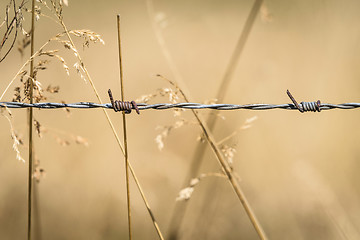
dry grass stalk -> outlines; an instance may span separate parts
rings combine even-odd
[[[264,0],[256,0],[243,29],[236,47],[233,53],[221,84],[217,97],[218,101],[222,101],[224,97],[232,76],[235,70],[236,66],[246,42],[258,12]],[[159,16],[155,13],[153,1],[151,0],[147,0],[147,8],[154,31],[163,54],[177,82],[182,86],[184,85],[180,73],[177,68],[167,47],[161,31],[163,27],[158,24]],[[175,209],[172,215],[170,226],[170,239],[177,239],[177,235],[186,209],[186,205],[182,205],[175,208]],[[185,181],[185,184],[198,173],[205,151],[207,145],[198,145],[197,150],[192,161],[191,168]],[[207,122],[211,132],[215,126],[216,118],[211,115]]]
[[[62,6],[60,2],[59,8],[54,11],[58,20],[59,24],[61,25],[64,30],[64,32],[68,39],[67,46],[74,51],[74,53],[77,58],[79,62],[79,66],[81,66],[81,70],[83,71],[85,79],[88,80],[98,100],[101,104],[103,103],[92,79],[80,55],[77,50],[75,45],[70,35],[72,33],[67,28],[64,22],[61,14],[62,10]],[[134,170],[129,161],[129,169],[134,179],[136,185],[140,193],[145,205],[152,220],[155,228],[160,238],[163,239],[160,230],[149,205]],[[108,114],[105,109],[102,109],[103,113],[104,113],[112,131],[121,150],[124,155],[126,154],[114,126]],[[53,7],[56,8],[57,5],[51,0]]]
[[[230,84],[237,66],[250,34],[257,16],[264,8],[264,0],[255,0],[248,16],[245,23],[231,57],[223,78],[217,92],[216,98],[222,103],[226,95],[227,90]],[[205,151],[207,146],[202,144],[202,145],[199,144],[196,149],[192,162],[191,168],[187,177],[188,179],[198,174],[199,169],[204,158]],[[208,197],[217,185],[211,186],[211,190],[204,196],[204,199],[201,212],[208,211],[210,203],[211,205],[214,198],[208,198]],[[212,133],[216,125],[217,119],[211,115],[206,122],[210,130]],[[207,218],[208,220],[207,224],[213,219],[211,218]],[[199,218],[203,218],[200,215]]]
[[[163,20],[164,16],[165,17],[163,13],[160,13],[160,15],[155,12],[153,0],[146,0],[147,9],[155,36],[161,48],[163,54],[167,62],[176,82],[180,84],[182,86],[182,90],[189,96],[188,91],[185,87],[186,86],[178,68],[166,44],[166,42],[163,36],[162,31],[162,27],[158,25],[159,21],[159,20]],[[165,25],[166,24],[161,25],[164,27]]]
[[[65,70],[69,75],[69,69],[64,59],[56,53],[59,50],[52,50],[44,51],[44,49],[50,42],[57,42],[63,45],[67,49],[71,50],[79,61],[74,66],[82,79],[89,81],[100,103],[102,103],[102,101],[77,49],[70,35],[73,35],[84,39],[83,47],[89,46],[89,42],[99,42],[104,44],[104,42],[98,34],[88,30],[68,30],[63,20],[62,11],[63,4],[67,5],[67,1],[63,0],[58,1],[50,0],[51,4],[50,7],[45,0],[37,0],[55,15],[56,19],[49,17],[42,13],[40,6],[33,5],[31,12],[33,19],[39,19],[41,15],[50,18],[59,24],[64,30],[64,32],[58,34],[54,37],[50,39],[41,46],[38,51],[34,52],[33,49],[33,38],[30,42],[32,45],[31,57],[26,61],[4,90],[0,97],[1,100],[15,80],[19,77],[22,82],[24,78],[28,79],[26,84],[24,80],[24,93],[31,102],[34,98],[33,93],[29,93],[36,87],[37,92],[37,96],[40,96],[39,101],[44,99],[41,94],[42,90],[40,83],[36,81],[36,75],[37,71],[46,69],[45,65],[49,62],[41,62],[34,68],[34,61],[35,57],[44,56],[57,58],[63,65]],[[146,199],[143,191],[133,169],[129,162],[129,168],[142,197],[149,214],[153,222],[160,239],[163,239],[161,232],[148,203]],[[114,134],[118,144],[123,154],[125,153],[114,127],[106,111],[102,109]],[[14,97],[18,101],[22,101],[21,92],[19,87],[16,87]],[[28,44],[28,40],[24,40],[24,42],[20,44],[19,49],[20,52],[26,48]],[[30,75],[27,75],[27,71],[23,69],[30,64]],[[35,122],[36,126],[40,133],[41,126],[39,122]],[[29,211],[31,210],[31,193],[29,193]],[[56,89],[47,88],[48,92],[57,92]],[[28,236],[31,237],[30,229],[31,230],[30,222],[28,229]],[[18,143],[16,135],[13,135],[14,141]],[[62,39],[63,35],[67,37],[67,41]],[[31,118],[29,121],[30,126],[31,126],[33,121]],[[31,211],[28,216],[31,221]],[[24,34],[28,35],[28,33],[23,29]],[[30,168],[29,172],[29,176],[32,171]],[[19,160],[21,156],[18,151]],[[30,129],[32,136],[32,126]],[[33,32],[31,36],[32,38],[34,36]],[[29,108],[31,112],[33,108]],[[28,148],[32,149],[32,145]],[[28,153],[32,154],[31,150]],[[18,145],[16,144],[16,150]],[[29,178],[29,182],[32,180]]]
[[[31,238],[31,222],[32,216],[31,212],[32,208],[32,190],[33,168],[33,108],[29,108],[28,112],[29,134],[29,141],[28,145],[29,149],[28,175],[28,223],[27,236],[28,240],[32,239]],[[31,54],[29,55],[33,56],[34,54],[34,41],[35,19],[35,0],[32,0],[32,10],[31,33],[31,50],[30,48]],[[33,101],[34,80],[33,82],[33,80],[35,76],[34,71],[34,61],[33,58],[30,62],[30,74],[29,83],[30,81],[29,88],[30,86],[29,93],[30,102],[32,105]]]
[[[243,206],[260,239],[267,239],[266,235],[257,219],[246,198],[239,184],[238,184],[236,175],[233,173],[232,169],[226,159],[223,155],[221,150],[217,144],[215,140],[205,123],[201,118],[197,112],[198,111],[191,109],[192,112],[198,122],[198,123],[201,128],[205,138],[211,147],[219,163],[227,177],[229,181],[239,200]],[[158,76],[167,81],[177,89],[183,96],[186,102],[190,102],[187,97],[178,86],[177,84],[170,80],[165,78],[159,74]]]
[[[131,208],[130,197],[129,176],[129,166],[128,158],[127,135],[126,122],[126,118],[125,111],[122,111],[123,125],[124,150],[125,152],[125,166],[126,180],[127,202],[128,223],[128,227],[129,239],[131,240],[132,238],[131,221]],[[120,15],[117,15],[117,22],[118,42],[119,60],[120,76],[121,96],[121,100],[124,101],[124,94],[123,73],[122,59],[121,50],[121,42],[120,21]]]
[[[227,90],[229,86],[241,56],[244,48],[249,36],[251,30],[254,24],[256,17],[258,14],[264,3],[263,0],[256,0],[254,3],[249,15],[246,21],[237,43],[235,47],[226,70],[217,93],[217,98],[222,102],[226,95]],[[188,178],[197,174],[204,157],[206,145],[198,145],[198,146],[193,158],[193,162]],[[210,115],[206,122],[211,132],[213,131],[216,125],[217,119]],[[209,209],[209,205],[213,202],[209,199],[207,195],[203,197],[206,200],[202,206],[202,209]],[[212,188],[209,192],[209,196],[213,190],[215,186],[212,186]],[[210,221],[213,219],[209,218],[207,219]],[[200,219],[203,216],[199,216]]]
[[[58,42],[64,45],[65,48],[70,49],[78,60],[77,66],[80,73],[83,74],[83,79],[89,81],[100,103],[102,102],[98,93],[92,80],[70,35],[71,34],[85,39],[85,44],[82,46],[88,46],[90,42],[99,42],[104,43],[100,36],[91,31],[85,30],[77,30],[69,31],[63,21],[62,12],[62,8],[64,1],[57,2],[52,0],[50,1],[53,9],[48,6],[45,1],[38,1],[42,3],[55,14],[57,21],[63,28],[64,32],[58,34],[43,44],[37,52],[32,51],[31,56],[23,65],[18,72],[10,82],[0,97],[0,101],[4,96],[17,77],[23,78],[27,77],[29,87],[26,89],[33,89],[34,84],[39,87],[41,85],[37,83],[33,72],[30,73],[30,76],[26,75],[27,71],[23,70],[26,66],[31,65],[31,69],[34,69],[33,64],[35,57],[42,56],[55,57],[61,61],[65,70],[68,72],[68,68],[63,58],[56,54],[57,50],[44,51],[44,48],[51,42]],[[129,167],[138,188],[144,201],[146,207],[155,225],[156,230],[161,237],[161,234],[157,224],[154,219],[153,214],[142,190],[139,182],[130,164]],[[115,136],[122,153],[124,154],[124,150],[118,137],[114,127],[106,111],[103,109],[104,112]],[[38,18],[42,15],[40,7],[36,7],[34,6],[31,11],[33,18]],[[15,89],[15,99],[21,100],[19,89]],[[46,67],[39,66],[38,70],[44,70]],[[62,40],[63,35],[67,37],[67,40]],[[31,236],[30,230],[28,236]],[[33,111],[31,107],[29,111]],[[28,98],[33,99],[33,96]],[[31,212],[27,215],[30,216]]]
[[[216,99],[222,102],[235,70],[246,42],[260,8],[263,4],[263,0],[256,0],[246,22],[232,55],[219,89]],[[157,16],[155,13],[152,0],[147,0],[147,8],[154,31],[162,51],[172,72],[175,77],[175,79],[182,87],[183,83],[182,78],[173,60],[169,50],[167,48],[161,30],[161,26],[155,21]],[[177,239],[177,237],[187,205],[183,204],[181,205],[176,205],[171,217],[169,229],[169,235],[171,240]],[[184,182],[185,187],[191,178],[197,175],[205,153],[206,145],[199,144],[196,148],[190,169]],[[210,131],[213,131],[216,123],[215,115],[211,115],[206,122],[207,122]],[[204,206],[211,202],[206,200]]]

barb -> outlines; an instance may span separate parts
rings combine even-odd
[[[320,100],[318,100],[315,102],[301,102],[299,105],[297,102],[290,92],[291,91],[287,90],[287,94],[292,101],[293,103],[300,112],[303,113],[306,111],[311,111],[316,112],[316,111],[320,112],[321,110],[320,105],[321,107],[321,103]]]
[[[136,103],[137,107],[131,104],[131,109],[137,110],[141,111],[150,109],[161,110],[176,108],[187,109],[201,109],[224,110],[269,110],[274,109],[295,110],[299,109],[293,104],[248,104],[244,105],[226,104],[211,104],[189,103],[177,103],[173,104],[167,103],[150,104],[140,103]],[[29,104],[31,103],[11,102],[0,102],[0,107],[15,108],[31,108],[48,109],[67,108],[88,109],[97,108],[114,109],[113,105],[110,103],[101,104],[89,102],[65,103],[53,103],[49,102],[41,103],[37,103]],[[312,111],[320,109],[316,111],[339,109],[353,109],[360,108],[360,103],[353,103],[331,104],[327,103],[307,102],[301,102],[300,104],[304,111]],[[124,110],[127,111],[127,108],[123,109],[118,110],[120,111]]]
[[[134,109],[135,109],[138,115],[139,114],[140,114],[138,107],[135,101],[131,101],[131,102],[116,100],[114,101],[112,93],[110,89],[109,88],[108,93],[112,107],[113,108],[115,112],[122,111],[124,111],[125,114],[130,114],[133,108]]]

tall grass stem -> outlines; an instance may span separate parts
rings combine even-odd
[[[140,193],[144,203],[152,220],[157,233],[160,239],[163,239],[163,237],[159,227],[154,217],[154,215],[146,198],[143,190],[138,179],[134,170],[132,167],[131,163],[129,161],[128,166],[136,185]],[[82,64],[86,77],[90,84],[98,100],[102,105],[103,103],[93,81],[86,67],[81,58],[80,54],[78,54],[77,57],[80,62],[80,64]],[[102,109],[103,112],[109,124],[114,135],[118,145],[124,156],[125,156],[125,152],[114,126],[108,114],[105,109]],[[76,47],[71,37],[67,28],[62,19],[59,19],[60,23],[64,30],[72,46],[76,49]]]
[[[126,183],[127,201],[127,205],[128,221],[128,225],[129,239],[131,240],[132,238],[131,223],[131,209],[129,181],[128,152],[127,134],[126,123],[126,118],[125,111],[122,111],[123,123],[123,136],[124,140],[125,162]],[[121,41],[120,20],[120,15],[117,15],[117,22],[118,42],[119,58],[120,78],[121,100],[124,101],[124,92],[123,73],[122,57],[121,50]]]
[[[239,63],[242,54],[249,37],[251,31],[257,18],[259,12],[262,4],[263,4],[263,0],[255,0],[248,16],[242,30],[235,47],[232,53],[228,64],[226,68],[225,73],[223,77],[217,92],[216,98],[219,103],[223,102],[230,84],[233,79],[234,73]],[[203,161],[205,152],[207,148],[207,144],[198,143],[194,154],[192,160],[191,164],[190,169],[185,180],[185,185],[195,176],[197,176],[201,165]],[[214,183],[203,196],[204,201],[199,212],[204,213],[202,212],[211,213],[210,207],[214,200],[214,198],[208,198],[213,195],[213,193],[217,187],[217,183]],[[214,131],[218,118],[214,115],[210,115],[206,121],[206,123],[210,132]],[[214,218],[207,217],[204,223],[207,227]],[[202,214],[198,216],[198,219],[205,217]],[[219,145],[219,142],[216,144]],[[183,206],[186,207],[187,205]]]
[[[219,88],[216,99],[220,102],[222,102],[225,96],[235,70],[247,40],[263,1],[264,0],[255,0],[253,6],[242,30],[239,38],[232,54]],[[147,9],[154,31],[163,54],[177,82],[182,86],[183,82],[180,72],[179,72],[170,52],[167,47],[161,30],[155,20],[156,18],[153,1],[151,0],[147,0]],[[185,213],[188,204],[184,202],[177,202],[173,211],[169,226],[169,239],[174,240],[178,239],[178,235]],[[198,172],[202,162],[207,145],[199,143],[192,159],[189,172],[184,180],[184,186],[187,186],[191,179],[198,175]],[[209,119],[206,121],[208,124],[208,128],[210,132],[214,129],[216,122],[216,115],[210,115]]]
[[[32,125],[33,119],[33,108],[29,108],[28,113],[29,135],[29,141],[28,145],[29,149],[28,170],[28,211],[27,218],[28,222],[27,233],[27,239],[30,240],[31,238],[31,228],[32,212],[31,214],[32,206],[32,183],[33,161],[33,123]],[[32,18],[31,25],[31,56],[33,56],[34,52],[34,47],[35,13],[35,0],[32,0],[32,7],[31,14]],[[34,63],[33,59],[31,59],[30,66],[30,77],[28,80],[30,84],[30,92],[29,90],[30,101],[31,105],[33,102],[33,91],[34,83],[33,85],[34,73]]]

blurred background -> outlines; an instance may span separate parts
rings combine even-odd
[[[357,126],[360,110],[336,110],[301,114],[297,111],[274,110],[264,111],[220,111],[213,133],[218,142],[237,131],[225,144],[234,149],[233,167],[240,179],[240,185],[269,239],[360,239],[360,188],[359,184],[360,152],[359,148],[360,130]],[[164,1],[160,0],[134,1],[69,1],[68,7],[64,7],[63,16],[68,29],[89,29],[101,35],[106,45],[98,43],[83,48],[81,39],[74,38],[80,53],[104,102],[108,102],[107,90],[111,87],[116,99],[120,99],[116,15],[121,14],[121,27],[125,90],[125,98],[129,100],[137,99],[144,95],[157,93],[158,89],[171,87],[158,74],[177,82],[193,102],[204,102],[215,99],[255,1]],[[264,1],[257,13],[221,103],[243,104],[254,103],[290,103],[285,91],[289,88],[298,101],[320,100],[325,103],[359,102],[360,49],[359,2],[354,0],[338,1],[284,1]],[[42,127],[42,137],[35,136],[34,152],[46,174],[34,188],[34,237],[40,239],[127,239],[127,221],[124,159],[102,110],[36,110],[33,114]],[[198,141],[201,131],[190,111],[183,111],[179,117],[171,110],[145,110],[139,115],[133,114],[127,115],[129,158],[165,238],[169,240],[169,234],[179,191],[185,187],[184,182],[191,167],[196,149],[203,144]],[[201,180],[187,202],[182,223],[175,228],[180,239],[259,239],[227,179],[210,177]],[[24,239],[26,235],[27,213],[27,111],[12,109],[14,130],[25,143],[19,149],[26,163],[16,160],[9,123],[5,117],[0,117],[0,229],[1,239]],[[70,77],[66,74],[60,62],[53,58],[47,70],[39,72],[37,77],[43,86],[60,86],[59,93],[47,95],[49,102],[98,102],[91,86],[80,78],[73,66],[77,61],[73,54],[58,43],[50,43],[46,50],[57,49],[70,68]],[[151,220],[133,180],[130,181],[134,239],[158,239]],[[23,58],[18,52],[16,47],[0,65],[0,85],[1,93],[29,56],[30,49],[26,48]],[[42,16],[36,23],[35,49],[63,30],[56,22]],[[212,151],[208,147],[197,174],[219,172],[220,168]],[[163,140],[164,148],[160,150],[155,139],[165,130],[160,126],[170,126],[184,118],[188,123],[171,131]],[[108,110],[121,137],[122,133],[122,115]],[[21,85],[18,78],[1,101],[12,101],[15,86]],[[0,20],[4,19],[7,0],[0,3]],[[31,19],[29,13],[25,13],[24,29],[29,31]],[[150,103],[170,102],[166,96],[153,98]],[[204,119],[215,113],[205,110],[200,112]],[[52,15],[40,3],[45,15]]]

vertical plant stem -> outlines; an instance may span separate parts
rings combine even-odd
[[[135,182],[138,187],[138,189],[140,193],[144,203],[152,220],[154,226],[158,235],[160,240],[164,240],[164,238],[162,234],[159,226],[152,211],[143,191],[136,175],[130,163],[129,164],[129,168],[131,172]]]
[[[251,10],[247,18],[242,31],[239,38],[226,69],[225,74],[223,78],[217,94],[217,99],[221,102],[224,98],[226,94],[227,90],[235,71],[241,56],[246,43],[249,36],[257,15],[263,2],[263,0],[255,0]]]
[[[154,33],[161,49],[162,53],[165,58],[168,65],[175,79],[175,81],[181,85],[183,90],[185,86],[184,81],[180,73],[167,46],[161,30],[155,20],[156,18],[156,14],[154,6],[153,0],[146,0],[148,14],[151,22]],[[184,218],[186,208],[187,204],[184,202],[176,202],[175,208],[172,213],[169,226],[168,235],[169,240],[177,240],[178,235],[180,228],[181,223]],[[185,183],[188,184],[190,180]]]
[[[233,51],[224,75],[217,93],[216,98],[220,103],[223,102],[237,66],[238,66],[239,62],[252,28],[260,10],[263,0],[255,0],[247,18],[238,40],[236,45]],[[192,163],[189,171],[185,180],[185,185],[195,176],[197,176],[201,165],[203,161],[207,146],[206,144],[198,143],[197,147],[192,159]],[[218,187],[217,183],[215,183],[209,188],[208,188],[206,193],[203,197],[204,200],[199,214],[197,219],[203,219],[206,221],[203,221],[204,226],[209,226],[214,219],[210,217],[204,217],[203,213],[211,214],[211,206],[214,205],[215,198],[209,198]],[[210,132],[213,132],[215,128],[217,120],[216,115],[210,115],[206,122],[207,125]]]
[[[30,240],[31,238],[31,221],[32,213],[31,215],[32,199],[32,175],[33,169],[32,171],[33,165],[33,129],[32,125],[33,119],[33,108],[29,108],[28,114],[29,134],[29,149],[28,172],[28,220],[27,239]],[[32,11],[31,34],[31,56],[33,56],[34,52],[34,38],[35,16],[35,0],[32,0]],[[34,68],[33,70],[34,65],[33,63],[34,61],[32,57],[30,64],[30,79],[29,77],[30,85],[30,102],[32,105],[33,101],[33,90]]]
[[[125,154],[125,165],[126,181],[127,201],[128,222],[129,239],[131,240],[132,238],[131,223],[131,211],[130,198],[129,177],[129,169],[127,141],[127,137],[126,120],[125,111],[122,111],[123,123],[124,148]],[[120,76],[120,81],[121,95],[121,99],[124,103],[124,94],[123,73],[122,60],[121,47],[121,43],[120,22],[120,15],[117,15],[117,21],[118,41],[119,58]]]
[[[128,166],[130,171],[132,175],[136,185],[140,193],[144,203],[153,222],[155,228],[160,239],[163,239],[163,237],[159,227],[155,219],[154,215],[146,198],[144,192],[136,175],[135,171],[132,167],[131,163],[129,161]],[[97,91],[94,83],[86,67],[81,58],[80,54],[78,54],[77,57],[80,62],[83,66],[86,77],[89,81],[92,88],[98,100],[102,105],[104,103],[103,102],[100,96]],[[102,110],[110,126],[118,145],[122,153],[125,155],[125,152],[114,126],[108,114],[104,108],[102,108]],[[67,28],[62,19],[59,19],[60,23],[64,30],[72,46],[76,49],[76,47],[71,37]]]
[[[42,238],[41,222],[40,213],[39,192],[39,183],[35,181],[33,185],[33,220],[34,218],[33,225],[33,236],[34,236],[36,240],[41,240]]]
[[[219,103],[223,101],[239,60],[244,48],[261,6],[264,0],[255,0],[251,10],[247,18],[231,57],[227,66],[225,73],[218,90],[216,98]],[[188,204],[185,202],[177,202],[173,211],[169,226],[169,240],[177,240]],[[204,158],[204,155],[207,148],[207,145],[200,142],[197,146],[191,162],[190,168],[184,180],[184,187],[188,186],[191,179],[198,175],[199,170]],[[153,23],[153,27],[163,51],[164,56],[165,56],[174,75],[179,76],[179,73],[174,65],[170,54],[165,45],[164,39],[162,37],[161,32],[157,27],[155,23]],[[206,121],[209,131],[213,132],[217,120],[216,115],[210,115]],[[149,14],[151,18],[155,18],[152,0],[147,0]],[[202,207],[207,209],[211,198],[207,198]],[[177,77],[176,80],[181,79],[181,77]],[[214,193],[212,190],[210,194]]]
[[[150,19],[155,35],[160,47],[161,47],[161,50],[170,69],[176,82],[180,85],[182,89],[186,94],[188,96],[190,96],[189,92],[186,87],[186,85],[174,60],[167,46],[161,30],[155,20],[156,18],[156,14],[154,6],[153,0],[146,0],[148,14],[149,14]]]
[[[103,102],[99,94],[91,77],[80,55],[81,54],[77,54],[77,57],[84,70],[86,77],[86,78],[89,82],[96,96],[101,105]],[[102,108],[103,113],[104,113],[109,124],[119,146],[123,154],[125,155],[125,152],[122,145],[119,137],[118,136],[114,126],[108,114],[104,108]],[[62,19],[59,19],[60,23],[64,30],[66,35],[71,43],[75,50],[76,48],[76,47],[71,37],[67,28]]]

